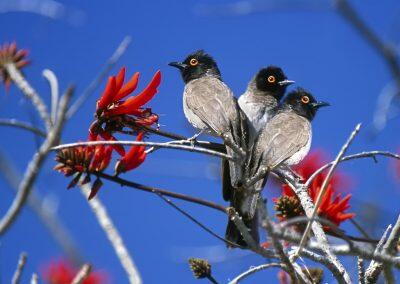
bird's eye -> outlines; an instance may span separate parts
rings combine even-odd
[[[269,83],[275,83],[276,79],[275,77],[271,75],[271,76],[268,77],[267,80]]]
[[[301,100],[304,104],[308,104],[310,102],[310,98],[307,96],[303,96],[301,99]]]
[[[193,66],[199,65],[197,64],[199,63],[197,59],[193,58],[190,60],[190,65]]]

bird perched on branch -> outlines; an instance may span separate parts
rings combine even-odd
[[[288,80],[281,68],[274,66],[269,66],[259,70],[249,83],[245,92],[240,97],[238,101],[240,107],[246,115],[246,120],[249,131],[248,148],[250,149],[261,128],[268,122],[279,102],[283,96],[287,87],[295,81]],[[233,188],[230,179],[229,166],[227,162],[223,162],[222,167],[222,180],[223,196],[226,201],[230,201],[230,205],[236,209],[241,216],[243,216],[243,220],[255,240],[258,241],[258,218],[253,216],[248,220],[241,211],[242,203],[247,201],[243,193],[247,191],[244,188],[237,190]],[[246,244],[243,239],[241,234],[233,222],[229,221],[226,231],[225,236],[229,241],[245,246]]]
[[[241,181],[242,175],[240,159],[244,160],[246,153],[246,142],[245,119],[232,92],[226,84],[222,80],[220,71],[215,60],[208,54],[201,50],[199,50],[187,56],[185,60],[181,62],[171,62],[169,65],[179,69],[185,84],[183,95],[183,108],[186,118],[196,129],[200,130],[199,134],[203,132],[220,137],[224,140],[228,154],[237,159],[235,162],[231,161],[229,163],[231,175],[231,182],[234,187]],[[199,135],[194,135],[193,139]]]
[[[325,106],[330,106],[325,102],[317,102],[313,96],[304,89],[299,88],[288,94],[283,103],[277,110],[273,116],[261,130],[254,143],[248,164],[249,173],[247,183],[246,202],[244,202],[241,211],[250,217],[255,215],[257,201],[264,184],[263,177],[272,170],[278,167],[287,167],[299,163],[308,153],[310,148],[312,137],[312,133],[311,122],[315,116],[318,109]]]

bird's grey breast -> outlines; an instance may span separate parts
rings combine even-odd
[[[184,112],[186,117],[193,126],[201,130],[206,130],[211,134],[223,133],[228,130],[232,121],[236,121],[238,115],[235,101],[232,93],[226,84],[224,83],[218,78],[208,76],[193,80],[186,84],[184,92],[183,101]]]
[[[277,102],[272,96],[266,95],[256,95],[251,91],[247,90],[242,96],[241,95],[238,101],[240,107],[246,115],[250,125],[251,134],[256,135],[268,121],[271,117],[272,109],[277,106]]]

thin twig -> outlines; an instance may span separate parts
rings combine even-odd
[[[82,284],[85,279],[90,275],[91,269],[92,269],[90,264],[84,264],[78,272],[72,281],[71,284]]]
[[[35,273],[32,274],[32,275],[30,284],[38,284],[38,275]]]
[[[25,79],[21,73],[16,67],[14,63],[5,63],[5,68],[10,77],[15,84],[21,91],[32,103],[38,112],[40,116],[43,120],[45,124],[48,133],[52,127],[51,119],[46,106],[42,99],[32,87]]]
[[[44,69],[46,70],[43,70],[42,75],[46,78],[49,83],[51,94],[51,119],[53,124],[54,124],[56,119],[57,111],[59,96],[59,91],[58,82],[57,78],[52,70],[48,69]]]
[[[286,266],[288,274],[291,278],[292,283],[297,283],[299,277],[302,283],[310,283],[310,282],[301,270],[300,266],[292,262],[286,254],[282,245],[280,241],[274,233],[273,224],[270,218],[268,213],[267,206],[259,202],[260,207],[266,208],[263,210],[264,214],[262,222],[262,226],[266,228],[268,234],[271,238],[272,244],[276,251],[282,263]]]
[[[54,151],[69,148],[84,146],[108,145],[115,145],[138,146],[153,146],[157,147],[164,148],[174,149],[200,153],[218,157],[230,160],[234,160],[232,156],[211,150],[205,149],[204,148],[181,145],[157,142],[133,141],[93,141],[89,142],[80,142],[64,144],[56,146],[51,149]]]
[[[99,74],[93,80],[83,92],[83,93],[79,95],[77,99],[72,105],[69,109],[67,113],[67,119],[70,119],[80,108],[94,92],[98,86],[99,86],[110,71],[114,67],[121,57],[126,51],[128,47],[131,42],[131,37],[126,35],[112,55],[105,64]]]
[[[325,193],[328,187],[328,185],[332,177],[334,172],[340,161],[346,152],[353,140],[360,130],[361,124],[358,124],[353,131],[348,139],[339,152],[330,169],[326,177],[325,178],[318,195],[312,214],[304,232],[302,239],[299,245],[298,251],[298,255],[300,254],[301,250],[304,246],[307,239],[308,239],[308,235],[311,229],[311,226],[318,211],[318,209],[322,201],[322,197]]]
[[[382,238],[383,242],[379,247],[379,243],[376,249],[377,252],[381,250],[382,250],[382,253],[387,254],[394,254],[395,252],[396,247],[399,241],[400,233],[400,216],[399,216],[394,227],[386,241],[386,237],[387,231],[385,233],[383,237]],[[373,261],[372,261],[366,272],[365,279],[366,279],[366,283],[375,283],[378,278],[380,273],[384,268],[384,264],[379,262]]]
[[[12,280],[12,284],[19,284],[22,274],[23,270],[27,260],[27,256],[25,252],[21,253],[19,259],[16,271],[14,273]]]
[[[400,160],[400,155],[391,152],[385,151],[365,151],[367,152],[362,152],[355,154],[346,156],[341,159],[340,162],[363,158],[374,158],[377,156],[383,156]],[[332,166],[334,162],[334,161],[331,162],[326,164],[322,166],[312,174],[304,184],[304,186],[309,187],[314,178],[326,169]]]
[[[325,254],[324,259],[325,262],[329,263],[327,266],[332,272],[335,277],[339,283],[351,283],[350,277],[342,265],[334,254],[330,249],[328,242],[327,237],[320,223],[316,222],[313,222],[312,227],[314,234],[320,245],[322,249]],[[314,204],[309,196],[307,188],[303,186],[296,187],[288,180],[285,182],[291,187],[298,197],[306,214],[307,218],[311,218],[314,207]],[[297,258],[298,256],[293,254],[293,258]]]
[[[28,165],[23,178],[19,185],[17,195],[6,213],[0,221],[0,236],[4,234],[9,227],[14,221],[25,203],[33,185],[48,154],[54,144],[58,143],[65,120],[66,110],[74,89],[70,87],[62,98],[60,104],[59,112],[57,121],[55,125],[51,130],[39,150],[34,156]]]
[[[237,247],[242,248],[241,246],[226,239],[220,236],[214,232],[195,218],[188,213],[184,210],[179,207],[174,203],[170,200],[162,195],[160,192],[154,191],[155,194],[159,196],[162,200],[175,209],[183,215],[189,219],[204,230],[213,236],[222,241],[229,244],[234,247]]]
[[[285,266],[283,264],[279,263],[267,263],[269,264],[264,264],[259,266],[253,267],[239,275],[229,282],[229,284],[236,284],[253,274],[262,270],[264,270],[270,268],[279,268],[284,269]]]
[[[15,119],[0,119],[0,126],[7,126],[14,127],[26,130],[31,132],[37,135],[44,137],[46,137],[46,133],[40,129],[33,126],[27,123],[19,121]]]
[[[134,182],[126,180],[116,176],[113,176],[99,172],[93,173],[99,177],[100,177],[117,183],[121,185],[126,186],[144,191],[152,193],[158,193],[167,196],[183,200],[205,206],[210,208],[215,209],[226,214],[226,207],[223,206],[216,203],[187,195],[182,194],[173,192],[158,188],[144,185]]]
[[[118,257],[126,273],[131,284],[138,284],[142,283],[141,277],[137,268],[128,250],[125,245],[123,240],[108,213],[105,207],[97,196],[90,201],[88,203],[96,217],[96,218],[112,245],[116,254]],[[89,195],[90,191],[90,186],[87,184],[81,186],[81,192],[86,199]]]

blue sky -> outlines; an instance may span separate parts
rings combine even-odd
[[[245,89],[248,81],[261,67],[271,64],[282,66],[289,78],[310,91],[320,100],[329,101],[332,107],[321,110],[314,122],[313,148],[322,148],[333,158],[357,123],[363,122],[362,131],[348,151],[353,153],[373,149],[396,151],[400,145],[397,134],[400,130],[398,119],[392,120],[375,139],[370,139],[369,130],[378,94],[392,78],[382,60],[330,6],[329,1],[321,1],[317,9],[293,7],[289,4],[260,12],[243,15],[213,15],[202,13],[207,5],[226,4],[230,1],[100,1],[81,1],[73,0],[61,2],[67,10],[65,18],[55,20],[32,13],[10,12],[0,14],[0,42],[17,40],[18,46],[29,49],[32,63],[25,71],[27,78],[49,103],[48,85],[40,74],[46,67],[56,72],[62,89],[72,82],[77,84],[76,96],[80,94],[99,71],[126,34],[132,36],[132,43],[113,72],[125,64],[129,75],[139,70],[142,74],[139,88],[145,86],[157,69],[162,70],[163,80],[159,92],[150,105],[160,118],[163,129],[190,136],[195,132],[185,120],[182,109],[182,96],[183,84],[177,71],[167,66],[168,62],[182,59],[190,52],[202,48],[212,54],[218,62],[224,79],[238,97]],[[223,244],[197,227],[153,195],[117,186],[106,182],[100,194],[123,237],[146,283],[195,283],[186,262],[188,257],[209,257],[217,280],[225,282],[250,266],[263,263],[263,259],[244,251],[226,250]],[[66,191],[68,180],[52,170],[55,161],[50,156],[39,177],[37,187],[42,195],[58,204],[57,213],[75,237],[84,256],[97,268],[107,270],[113,283],[126,283],[125,274],[85,201],[77,190]],[[140,168],[125,175],[127,179],[201,197],[223,203],[218,176],[219,160],[205,156],[175,151],[161,150],[150,156]],[[371,160],[349,162],[339,168],[351,178],[355,213],[363,215],[363,203],[367,202],[383,210],[379,220],[377,234],[395,220],[398,209],[399,189],[392,170],[393,163],[381,157],[377,165]],[[13,227],[0,241],[0,282],[7,283],[11,277],[20,251],[28,252],[28,265],[24,279],[54,257],[62,256],[61,250],[30,209],[25,208]],[[400,5],[395,0],[380,2],[368,1],[351,1],[365,20],[383,39],[398,43]],[[3,128],[0,149],[7,154],[19,170],[23,171],[37,147],[32,135],[13,129]],[[68,124],[62,140],[70,142],[86,139],[88,127],[93,118],[95,103],[104,87],[104,83]],[[14,86],[8,94],[0,88],[0,117],[31,121],[33,110]],[[220,213],[177,201],[183,207],[219,233],[224,234],[226,218]],[[14,196],[4,180],[0,178],[0,214],[4,214]],[[249,281],[276,279],[276,270],[259,274]],[[346,258],[345,262],[354,276],[354,259]],[[356,234],[349,223],[343,227]],[[316,3],[316,1],[292,1],[296,3]],[[274,3],[279,1],[251,2],[252,3]],[[266,196],[273,196],[266,188]]]

